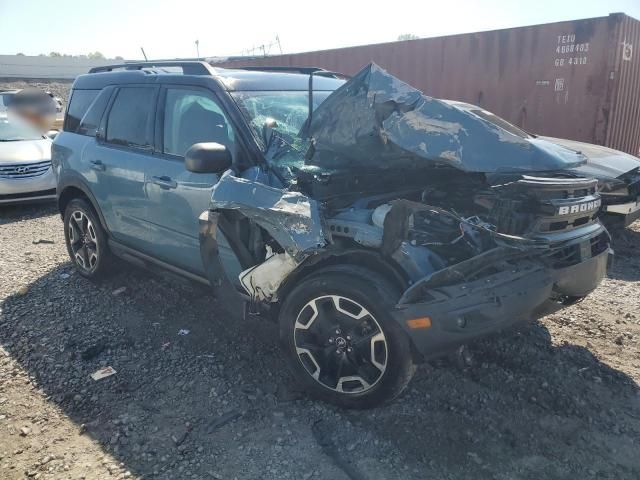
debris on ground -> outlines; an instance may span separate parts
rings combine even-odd
[[[91,378],[96,381],[106,378],[113,375],[117,373],[112,367],[108,366],[100,369],[92,374],[91,373]]]
[[[119,288],[118,288],[112,291],[112,295],[116,296],[120,295],[125,292],[126,292],[127,288],[124,286]]]
[[[180,336],[184,336],[189,335],[190,331],[191,330],[185,329],[181,329],[178,331],[178,335]]]

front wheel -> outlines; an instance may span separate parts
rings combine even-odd
[[[409,382],[415,369],[412,357],[409,338],[389,313],[399,298],[398,290],[383,278],[373,272],[357,267],[345,265],[324,269],[303,280],[286,298],[279,315],[280,337],[294,375],[313,396],[348,408],[370,408],[397,397]]]

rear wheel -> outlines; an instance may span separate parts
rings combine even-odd
[[[399,395],[412,377],[414,370],[409,338],[389,313],[400,296],[394,286],[373,272],[353,266],[339,266],[322,270],[305,279],[287,296],[280,313],[280,336],[294,374],[312,395],[341,406],[356,408],[374,407]]]
[[[96,278],[104,274],[110,261],[110,254],[106,239],[106,235],[92,206],[85,199],[77,198],[70,201],[65,210],[64,218],[65,238],[68,253],[78,272],[88,278]]]

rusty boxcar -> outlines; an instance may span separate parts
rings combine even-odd
[[[533,133],[566,138],[604,145],[638,155],[640,150],[640,52],[633,52],[640,48],[640,21],[621,13],[616,13],[609,16],[491,31],[386,43],[259,58],[226,60],[215,65],[229,67],[244,65],[265,66],[315,66],[352,75],[370,62],[374,62],[430,96],[463,101],[479,105]]]

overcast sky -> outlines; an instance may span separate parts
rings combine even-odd
[[[120,56],[130,59],[141,58],[140,45],[144,47],[149,58],[191,57],[196,55],[195,39],[199,39],[201,56],[223,56],[245,54],[253,47],[274,42],[277,34],[280,39],[283,52],[289,53],[397,40],[398,35],[408,33],[426,37],[486,30],[607,15],[612,12],[623,12],[640,20],[640,0],[541,0],[524,2],[511,0],[404,0],[359,2],[351,0],[294,1],[260,0],[210,1],[200,0],[109,0],[105,1],[45,0],[0,0],[0,54],[22,53],[32,55],[54,51],[69,54],[85,54],[97,50],[109,57]],[[279,53],[278,45],[272,45],[267,53]]]

